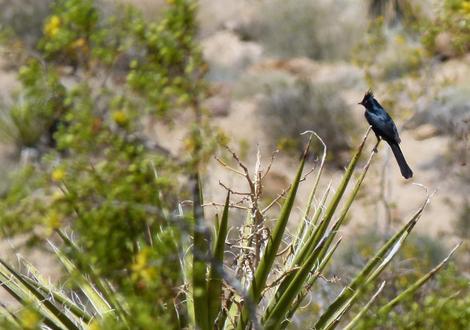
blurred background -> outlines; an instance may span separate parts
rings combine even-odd
[[[113,127],[126,128],[127,121],[137,117],[142,134],[138,137],[171,159],[188,152],[187,136],[193,124],[208,125],[217,135],[216,141],[228,144],[251,169],[255,167],[258,148],[266,165],[273,151],[279,150],[263,186],[266,200],[274,198],[291,183],[306,138],[299,133],[312,129],[323,138],[328,148],[325,178],[320,184],[322,191],[331,183],[335,187],[356,147],[368,128],[363,109],[358,103],[369,88],[394,119],[402,140],[401,148],[414,173],[413,179],[404,180],[387,145],[381,144],[359,196],[353,205],[343,236],[356,238],[343,246],[331,270],[357,269],[372,252],[368,247],[378,245],[390,231],[404,222],[426,198],[426,193],[435,192],[411,241],[393,267],[391,295],[437,264],[455,242],[464,241],[451,266],[425,288],[422,295],[404,305],[390,321],[379,327],[372,318],[364,321],[363,328],[439,328],[444,324],[452,324],[451,329],[465,329],[465,322],[470,322],[468,239],[470,235],[470,170],[469,166],[470,98],[470,0],[200,0],[196,10],[197,24],[196,45],[202,56],[205,94],[200,100],[205,124],[181,111],[174,113],[163,106],[152,113],[151,107],[165,103],[161,94],[129,75],[134,68],[133,56],[140,60],[146,57],[128,47],[124,56],[110,60],[110,65],[93,77],[87,73],[95,68],[93,60],[82,60],[88,55],[87,44],[100,38],[99,32],[91,38],[58,45],[53,38],[65,21],[53,21],[53,0],[0,0],[1,53],[0,60],[0,188],[3,200],[2,232],[6,238],[1,248],[13,255],[30,236],[26,229],[43,238],[48,227],[18,224],[10,211],[16,207],[23,188],[16,173],[30,163],[33,167],[57,169],[51,157],[42,165],[44,155],[59,146],[72,142],[73,138],[65,136],[55,142],[52,131],[57,120],[55,97],[60,97],[62,87],[76,86],[79,77],[97,81],[94,88],[103,86],[123,92],[111,103]],[[223,148],[215,147],[208,152],[205,170],[205,200],[222,204],[224,190],[219,181],[235,190],[246,190],[245,183],[215,160],[213,155],[228,155]],[[126,0],[143,15],[142,22],[157,22],[172,1],[146,0]],[[136,21],[120,16],[118,1],[96,0],[103,17],[118,16],[108,29],[128,19],[131,31]],[[27,250],[33,262],[53,278],[59,277],[54,261],[41,251]],[[31,57],[39,63],[53,61],[56,73],[36,86],[30,81],[36,77]],[[315,300],[295,322],[300,329],[321,307],[321,300]],[[145,105],[120,88],[127,83],[146,96]],[[318,166],[322,145],[316,144],[309,160],[309,167]],[[309,189],[308,182],[300,188],[299,202],[306,202]],[[105,62],[112,55],[99,48],[95,55]],[[344,284],[346,276],[335,279],[333,275],[327,285]],[[112,36],[117,44],[126,39],[124,32]],[[111,94],[107,91],[93,101],[97,104]],[[369,152],[376,138],[370,136],[367,143]],[[324,299],[335,295],[325,288]],[[33,189],[26,193],[41,194],[41,190]],[[92,27],[100,31],[98,20]],[[28,178],[34,177],[34,170],[30,170]],[[44,100],[44,93],[54,92]],[[132,109],[146,109],[142,114]]]

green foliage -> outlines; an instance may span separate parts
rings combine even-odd
[[[423,38],[423,43],[430,52],[439,54],[446,57],[453,56],[460,56],[470,51],[470,2],[467,0],[447,0],[442,2],[442,10],[439,11],[436,17],[429,22],[424,27],[425,34]]]
[[[396,259],[391,263],[390,268],[394,271],[384,274],[380,278],[386,282],[386,286],[372,307],[367,310],[366,317],[357,325],[357,329],[385,329],[392,328],[405,329],[442,328],[447,322],[454,325],[453,329],[463,329],[467,318],[468,301],[465,297],[468,290],[468,281],[458,271],[456,265],[451,265],[433,278],[418,291],[405,297],[389,312],[379,312],[380,308],[392,300],[396,296],[428,273],[431,268],[439,263],[445,256],[444,248],[441,244],[430,237],[423,235],[416,235],[409,238],[408,244],[404,245]],[[351,273],[355,272],[373,252],[375,246],[382,244],[382,237],[375,232],[365,231],[356,235],[357,239],[353,246],[349,246],[344,249],[343,255],[344,259],[333,268],[344,270],[346,265],[352,266]],[[455,308],[454,312],[449,312],[451,308]]]
[[[460,211],[456,220],[455,233],[458,236],[462,238],[466,238],[466,239],[470,237],[470,202],[467,198],[467,200],[464,200],[461,206],[461,211]]]
[[[414,295],[405,300],[391,312],[386,315],[380,316],[374,315],[373,308],[370,314],[358,327],[358,329],[369,329],[373,328],[382,329],[394,328],[405,329],[439,329],[443,328],[458,329],[465,329],[470,321],[470,310],[469,312],[470,301],[468,297],[468,280],[460,274],[454,265],[443,271],[437,275],[436,279],[426,285],[422,292]],[[387,298],[383,297],[382,301]]]
[[[15,143],[18,148],[25,147],[32,147],[37,146],[41,141],[49,145],[52,141],[52,136],[49,134],[55,122],[66,110],[63,102],[66,91],[60,80],[58,72],[53,68],[44,68],[39,61],[32,59],[28,63],[20,68],[18,77],[22,87],[16,98],[16,102],[9,110],[5,110],[0,120],[1,134],[11,142]]]
[[[81,272],[91,277],[93,284],[109,281],[114,289],[99,288],[107,297],[118,296],[114,300],[125,301],[125,310],[118,322],[115,316],[99,320],[104,328],[128,328],[131,320],[133,329],[149,329],[175,327],[178,321],[174,304],[177,287],[182,284],[178,245],[182,228],[187,226],[187,219],[170,217],[167,207],[175,203],[174,192],[180,188],[181,170],[199,161],[204,153],[210,154],[214,145],[212,132],[200,133],[207,141],[200,154],[190,152],[196,149],[195,132],[187,138],[187,154],[182,154],[177,163],[143,132],[142,122],[157,114],[170,121],[179,109],[190,109],[199,124],[197,131],[206,129],[199,103],[204,94],[203,75],[205,71],[199,50],[195,42],[195,1],[173,1],[159,22],[148,22],[132,7],[117,5],[107,17],[94,0],[63,0],[54,2],[51,15],[44,22],[43,35],[38,45],[35,58],[28,59],[19,72],[21,86],[16,102],[8,112],[5,121],[12,129],[10,134],[19,150],[31,146],[38,150],[38,158],[13,177],[0,203],[2,232],[7,236],[28,233],[29,242],[49,237],[59,229],[70,228],[77,236],[78,249],[65,246],[62,250],[75,266],[70,276],[75,279]],[[72,284],[80,287],[81,280]]]

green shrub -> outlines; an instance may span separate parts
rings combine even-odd
[[[2,236],[26,234],[30,243],[50,238],[59,228],[70,228],[76,235],[81,254],[67,246],[62,250],[77,268],[69,276],[74,277],[81,273],[112,283],[112,291],[116,290],[120,301],[125,301],[126,313],[133,315],[132,329],[167,328],[177,323],[177,314],[173,306],[175,291],[182,282],[176,246],[181,229],[187,227],[187,219],[180,218],[176,221],[162,211],[169,203],[173,205],[175,193],[184,184],[185,176],[178,176],[184,168],[191,168],[209,154],[214,146],[212,132],[207,131],[202,112],[198,104],[203,97],[205,85],[202,79],[205,71],[196,42],[195,5],[194,1],[178,0],[169,5],[160,21],[148,22],[134,8],[121,6],[114,16],[105,16],[96,2],[89,0],[62,0],[54,2],[50,16],[45,19],[42,36],[35,51],[35,58],[29,58],[19,72],[21,87],[12,107],[5,112],[4,126],[10,128],[9,134],[19,149],[32,146],[40,150],[38,158],[19,170],[12,178],[0,201]],[[185,154],[177,159],[169,157],[143,133],[142,121],[154,115],[171,122],[178,110],[196,118],[194,126],[189,124]],[[110,317],[110,327],[119,329],[126,326]],[[155,249],[142,248],[150,242]],[[46,136],[53,143],[42,143]],[[207,141],[202,147],[200,135]]]
[[[445,248],[440,241],[425,235],[415,235],[409,239],[407,244],[402,248],[395,260],[391,262],[390,267],[393,271],[384,274],[380,278],[386,282],[386,286],[377,299],[377,303],[368,311],[367,315],[357,328],[362,329],[387,329],[391,328],[404,329],[441,329],[447,324],[452,325],[452,329],[464,329],[469,316],[468,309],[468,301],[466,297],[468,290],[468,281],[463,275],[459,273],[455,265],[451,265],[431,280],[418,292],[405,297],[400,304],[386,314],[380,313],[380,308],[395,296],[427,273],[433,266],[438,264],[445,256]],[[333,267],[333,273],[344,270],[345,266],[350,268],[350,272],[354,273],[374,251],[374,247],[382,244],[383,238],[375,231],[366,230],[357,235],[356,241],[350,246],[344,247],[343,260]]]
[[[53,138],[52,134],[57,122],[66,110],[66,106],[63,103],[65,95],[65,89],[61,82],[58,72],[53,68],[44,68],[39,61],[32,59],[28,63],[20,68],[18,77],[21,83],[22,87],[16,98],[16,102],[8,109],[4,108],[0,120],[1,133],[8,142],[15,144],[18,149],[25,147],[38,147],[41,143],[47,145],[53,144]]]
[[[423,26],[425,33],[423,39],[423,43],[431,53],[437,54],[445,57],[462,55],[470,51],[470,5],[468,1],[464,0],[447,0],[442,2],[436,17]]]
[[[466,329],[470,319],[470,305],[468,279],[461,275],[454,265],[443,271],[437,275],[436,279],[427,284],[421,293],[408,298],[387,315],[378,316],[372,312],[358,327],[358,329],[387,329],[391,328],[406,329],[441,329],[445,328],[456,329]]]

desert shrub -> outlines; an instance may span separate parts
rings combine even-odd
[[[394,79],[402,77],[406,75],[411,75],[419,72],[423,65],[424,59],[424,50],[418,45],[414,45],[410,42],[406,40],[404,36],[398,35],[391,44],[389,50],[380,56],[379,64],[378,65],[382,67],[381,77],[385,79]]]
[[[468,279],[460,274],[455,265],[450,265],[448,269],[444,270],[425,286],[419,294],[410,297],[404,301],[392,311],[386,315],[376,314],[373,311],[362,323],[358,325],[358,329],[387,329],[391,328],[406,329],[440,329],[444,328],[457,329],[466,329],[470,318],[470,312],[468,307],[470,306]]]
[[[406,283],[412,282],[425,273],[436,264],[445,257],[445,247],[439,242],[427,235],[421,234],[417,234],[409,239],[408,244],[402,248],[400,253],[391,265],[396,270],[395,275],[398,283],[404,283],[406,278]],[[361,267],[365,260],[373,253],[374,247],[382,244],[383,240],[383,235],[376,231],[366,230],[364,229],[356,234],[357,239],[349,246],[343,248],[342,253],[342,259],[337,266],[340,267],[348,266],[354,271],[357,267]],[[409,262],[414,264],[413,272],[407,272]]]
[[[470,201],[465,199],[463,203],[462,203],[460,212],[458,214],[455,229],[455,234],[460,237],[463,238],[469,238],[470,236]]]
[[[65,107],[63,103],[65,92],[65,87],[61,84],[59,73],[53,68],[44,68],[38,60],[31,59],[29,63],[21,68],[18,77],[22,86],[16,97],[16,102],[10,106],[4,103],[0,119],[1,133],[6,141],[15,144],[17,148],[38,146],[42,141],[45,145],[53,143],[52,135],[56,122],[65,111]]]
[[[340,152],[349,150],[351,143],[350,138],[355,130],[355,126],[351,110],[337,89],[337,85],[326,83],[317,83],[302,79],[280,80],[271,82],[265,86],[265,93],[260,105],[260,112],[262,127],[272,142],[282,149],[299,150],[301,143],[299,133],[311,129],[315,131],[325,140],[331,153],[330,156],[337,157]]]
[[[363,31],[361,19],[366,19],[361,6],[351,6],[348,1],[339,1],[333,2],[301,0],[297,1],[268,0],[260,2],[251,22],[241,26],[238,31],[244,39],[260,41],[270,53],[283,57],[304,56],[321,60],[331,60],[345,58],[349,56],[351,49],[359,39]]]
[[[43,20],[50,14],[50,6],[53,1],[51,0],[27,0],[19,2],[8,0],[0,0],[0,31],[5,33],[12,34],[18,37],[29,46],[34,46],[41,36]]]
[[[464,0],[447,0],[440,3],[440,9],[437,13],[437,15],[423,26],[425,33],[422,41],[430,52],[445,57],[459,56],[466,53],[470,50],[470,5],[468,1]]]
[[[452,174],[452,177],[457,179],[456,182],[460,188],[466,189],[470,180],[469,172],[467,168],[468,160],[468,141],[470,134],[470,98],[468,97],[470,90],[466,84],[456,84],[452,86],[445,85],[437,92],[437,96],[427,102],[424,102],[412,119],[411,125],[419,125],[429,123],[435,127],[438,133],[447,135],[451,138],[448,143],[448,148],[437,164],[444,172]]]
[[[470,89],[467,84],[448,86],[441,89],[438,95],[421,107],[413,118],[413,122],[417,125],[428,123],[432,124],[443,134],[457,135],[462,134],[467,126],[468,115],[470,112],[470,99],[468,96],[470,92]]]
[[[386,282],[386,287],[377,299],[377,306],[370,309],[363,321],[358,325],[358,329],[387,329],[392,328],[405,329],[441,328],[450,323],[454,329],[464,329],[470,315],[468,311],[468,280],[458,270],[456,265],[451,266],[437,275],[431,280],[418,292],[407,297],[389,313],[383,315],[379,310],[379,306],[390,300],[406,287],[410,285],[425,274],[445,256],[445,248],[442,243],[426,235],[414,235],[402,249],[390,266],[393,271],[380,277]],[[365,258],[372,253],[374,246],[380,245],[383,239],[376,231],[365,230],[357,235],[353,246],[343,248],[342,260],[332,268],[333,275],[341,269],[343,274],[346,265],[352,273],[363,264]]]
[[[369,85],[375,85],[385,81],[408,77],[416,76],[426,64],[426,53],[421,44],[417,42],[414,34],[410,33],[406,27],[391,29],[386,25],[383,17],[379,16],[370,22],[366,33],[354,49],[352,58],[355,63],[364,69]]]
[[[206,124],[198,105],[204,96],[205,85],[202,79],[205,69],[196,42],[195,5],[194,1],[175,1],[168,5],[161,20],[153,22],[146,21],[140,12],[129,6],[122,6],[112,15],[104,15],[98,3],[90,0],[61,0],[55,2],[48,17],[44,20],[41,37],[32,56],[26,48],[23,52],[28,59],[19,68],[20,87],[2,122],[18,148],[35,147],[40,151],[37,159],[13,173],[0,201],[2,234],[9,237],[26,233],[28,243],[35,243],[51,237],[60,228],[72,229],[83,253],[79,254],[70,247],[62,250],[77,266],[70,276],[91,272],[104,281],[112,282],[112,286],[126,302],[128,312],[134,315],[133,329],[169,328],[177,322],[176,310],[165,307],[174,299],[176,288],[182,284],[176,245],[181,231],[188,223],[185,218],[172,219],[161,212],[165,206],[174,202],[174,192],[181,188],[184,197],[185,175],[178,176],[182,169],[197,167],[202,153],[213,147],[211,133],[204,128]],[[148,117],[163,118],[170,122],[178,110],[195,119],[187,128],[185,151],[178,160],[161,151],[156,140],[156,147],[143,132],[142,122]],[[154,249],[142,248],[151,241]],[[122,325],[115,324],[107,328],[119,329]]]
[[[395,26],[401,23],[402,24],[408,27],[416,23],[417,20],[421,17],[420,2],[407,0],[369,0],[368,3],[369,14],[374,18],[381,17],[385,19],[388,25]]]

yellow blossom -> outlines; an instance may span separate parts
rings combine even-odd
[[[462,2],[460,11],[465,15],[466,15],[470,16],[470,1],[465,1],[463,2]]]
[[[404,36],[402,35],[398,35],[395,37],[395,41],[398,45],[402,45],[406,44],[406,40]]]
[[[72,49],[73,48],[78,48],[76,49],[83,48],[86,46],[86,40],[82,37],[81,37],[77,39],[71,44]]]
[[[56,168],[52,173],[51,176],[53,181],[59,182],[62,181],[65,176],[65,172],[64,170],[60,168]]]
[[[26,310],[23,310],[20,316],[21,324],[22,328],[25,329],[36,329],[40,323],[41,319],[37,313],[33,310],[29,309],[24,309]]]
[[[54,37],[58,33],[60,28],[61,22],[60,18],[58,16],[54,15],[55,16],[51,16],[45,25],[43,30],[44,34],[50,37]]]
[[[120,110],[121,111],[116,111],[112,113],[112,117],[115,123],[121,126],[124,126],[128,124],[129,120],[128,116],[127,115],[124,111]]]
[[[87,330],[101,330],[101,328],[99,324],[95,319],[93,322],[89,324]]]
[[[142,280],[147,283],[152,281],[155,276],[155,269],[148,264],[149,254],[149,249],[142,249],[137,255],[135,261],[131,266],[131,269],[133,273],[132,276],[133,280]]]
[[[51,197],[53,202],[55,202],[59,201],[63,199],[64,195],[63,191],[62,191],[58,189],[53,192]]]
[[[60,227],[61,223],[59,215],[57,211],[53,210],[52,210],[48,212],[44,219],[44,224],[50,229],[57,229]]]

